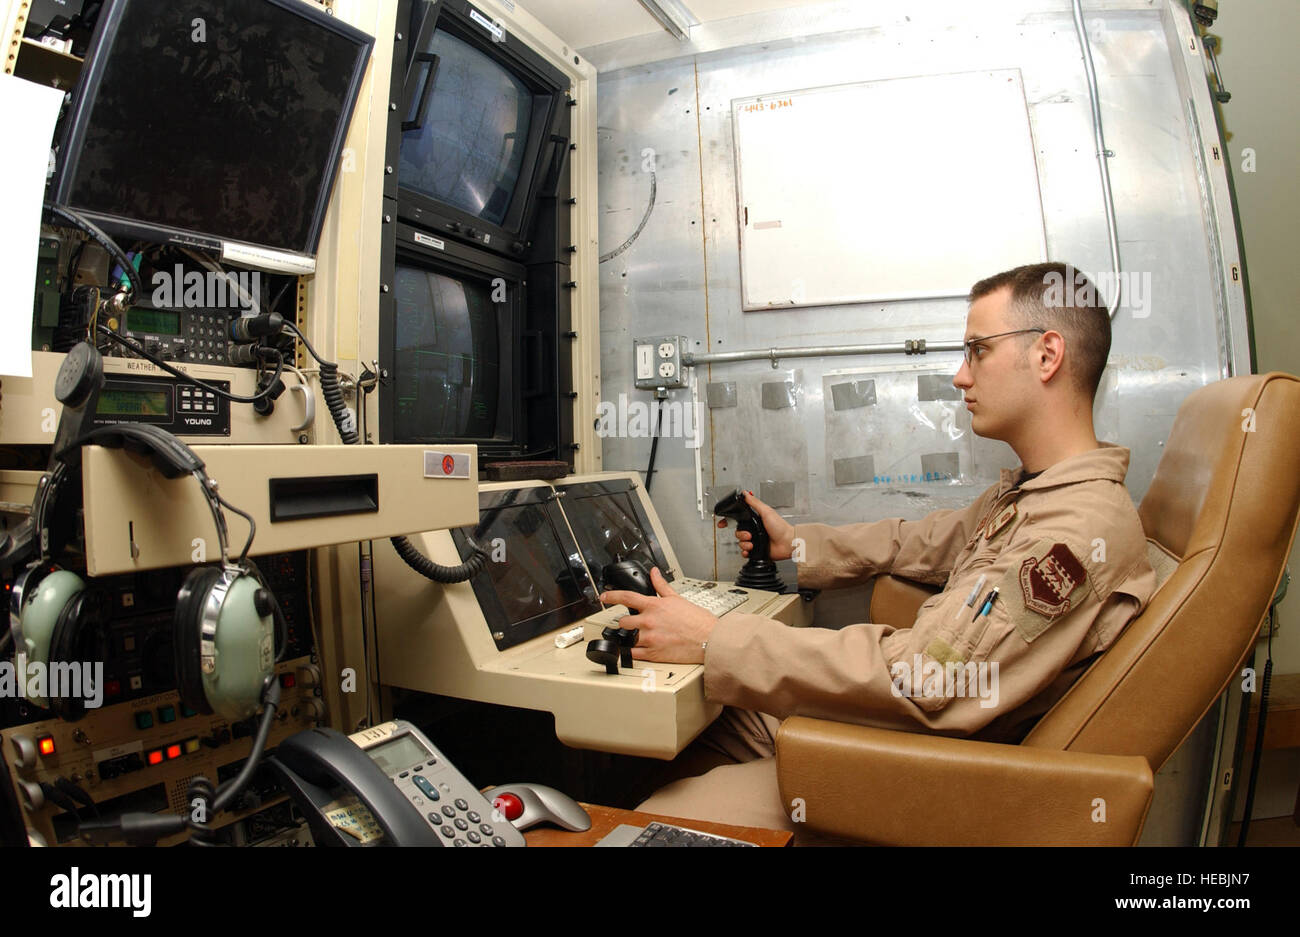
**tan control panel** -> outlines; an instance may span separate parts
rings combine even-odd
[[[554,503],[536,495],[541,482],[483,484],[486,549],[497,531],[502,566],[481,575],[492,578],[497,592],[488,599],[512,602],[518,619],[564,601],[577,608],[585,594],[596,610],[574,620],[557,620],[553,626],[503,650],[472,582],[438,587],[408,570],[390,547],[378,544],[375,552],[376,614],[383,683],[415,690],[553,713],[557,738],[574,747],[671,760],[717,717],[722,707],[705,699],[702,666],[637,662],[614,673],[586,658],[586,645],[627,610],[621,606],[599,610],[594,584],[581,594],[557,582],[554,557],[539,546],[547,533],[547,516],[559,518]],[[583,520],[576,485],[595,484],[617,492],[613,499],[598,501],[600,511],[587,513],[609,529],[618,516],[623,540],[647,534],[643,548],[650,551],[648,532],[654,531],[664,568],[675,574],[676,590],[716,614],[758,613],[793,626],[806,626],[811,620],[811,605],[800,596],[737,588],[733,583],[684,579],[653,506],[631,473],[605,473],[560,479],[553,484],[565,518],[578,537],[579,552],[605,529]],[[461,562],[450,532],[438,531],[411,540],[437,563],[449,565]],[[583,552],[583,576],[591,572],[592,561]],[[507,493],[506,506],[498,511],[498,493]],[[637,504],[645,519],[633,519],[629,514]],[[578,559],[560,556],[572,570]],[[507,520],[510,510],[518,511],[518,523]],[[509,540],[508,530],[520,531],[522,536]]]
[[[126,812],[179,813],[192,809],[187,796],[191,779],[203,775],[216,786],[249,756],[257,717],[236,724],[222,717],[200,715],[182,703],[174,690],[89,711],[84,718],[72,724],[55,718],[4,729],[0,746],[29,834],[49,845],[77,842],[76,819],[53,801],[42,784],[57,788],[60,777],[80,787],[93,801],[104,819]],[[324,704],[316,694],[321,672],[308,656],[279,664],[277,671],[281,686],[281,704],[268,741],[268,749],[290,735],[325,722]],[[212,819],[215,826],[221,826],[269,804],[262,803]],[[162,844],[184,839],[184,833]],[[82,816],[94,814],[87,807]]]

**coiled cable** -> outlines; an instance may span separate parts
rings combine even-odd
[[[490,555],[470,537],[468,541],[473,554],[464,562],[454,566],[437,564],[426,557],[404,536],[395,536],[389,539],[398,554],[411,569],[434,582],[445,584],[465,582],[482,572]],[[302,340],[307,351],[318,361],[322,393],[327,407],[344,444],[353,445],[361,443],[354,421],[350,421],[338,375],[338,365],[319,356],[294,325],[286,323],[286,327]]]

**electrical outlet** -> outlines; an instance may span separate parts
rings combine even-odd
[[[640,389],[674,389],[687,387],[681,357],[689,345],[689,340],[683,336],[661,336],[634,340],[635,370],[634,385]]]

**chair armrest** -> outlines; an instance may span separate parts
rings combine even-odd
[[[1036,748],[879,729],[794,716],[783,723],[776,740],[778,778],[783,805],[798,818],[796,798],[803,799],[804,819],[810,829],[836,836],[885,844],[932,845],[1133,845],[1138,840],[1151,800],[1154,776],[1145,758]]]
[[[868,621],[890,624],[900,628],[906,627],[916,620],[921,605],[929,598],[941,590],[936,587],[927,585],[886,574],[873,578]]]

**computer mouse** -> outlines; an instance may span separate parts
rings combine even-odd
[[[494,810],[499,812],[519,830],[525,830],[539,823],[548,822],[570,831],[583,832],[591,828],[591,819],[584,809],[573,799],[561,792],[548,786],[532,783],[516,783],[495,786],[482,793],[493,804]]]

